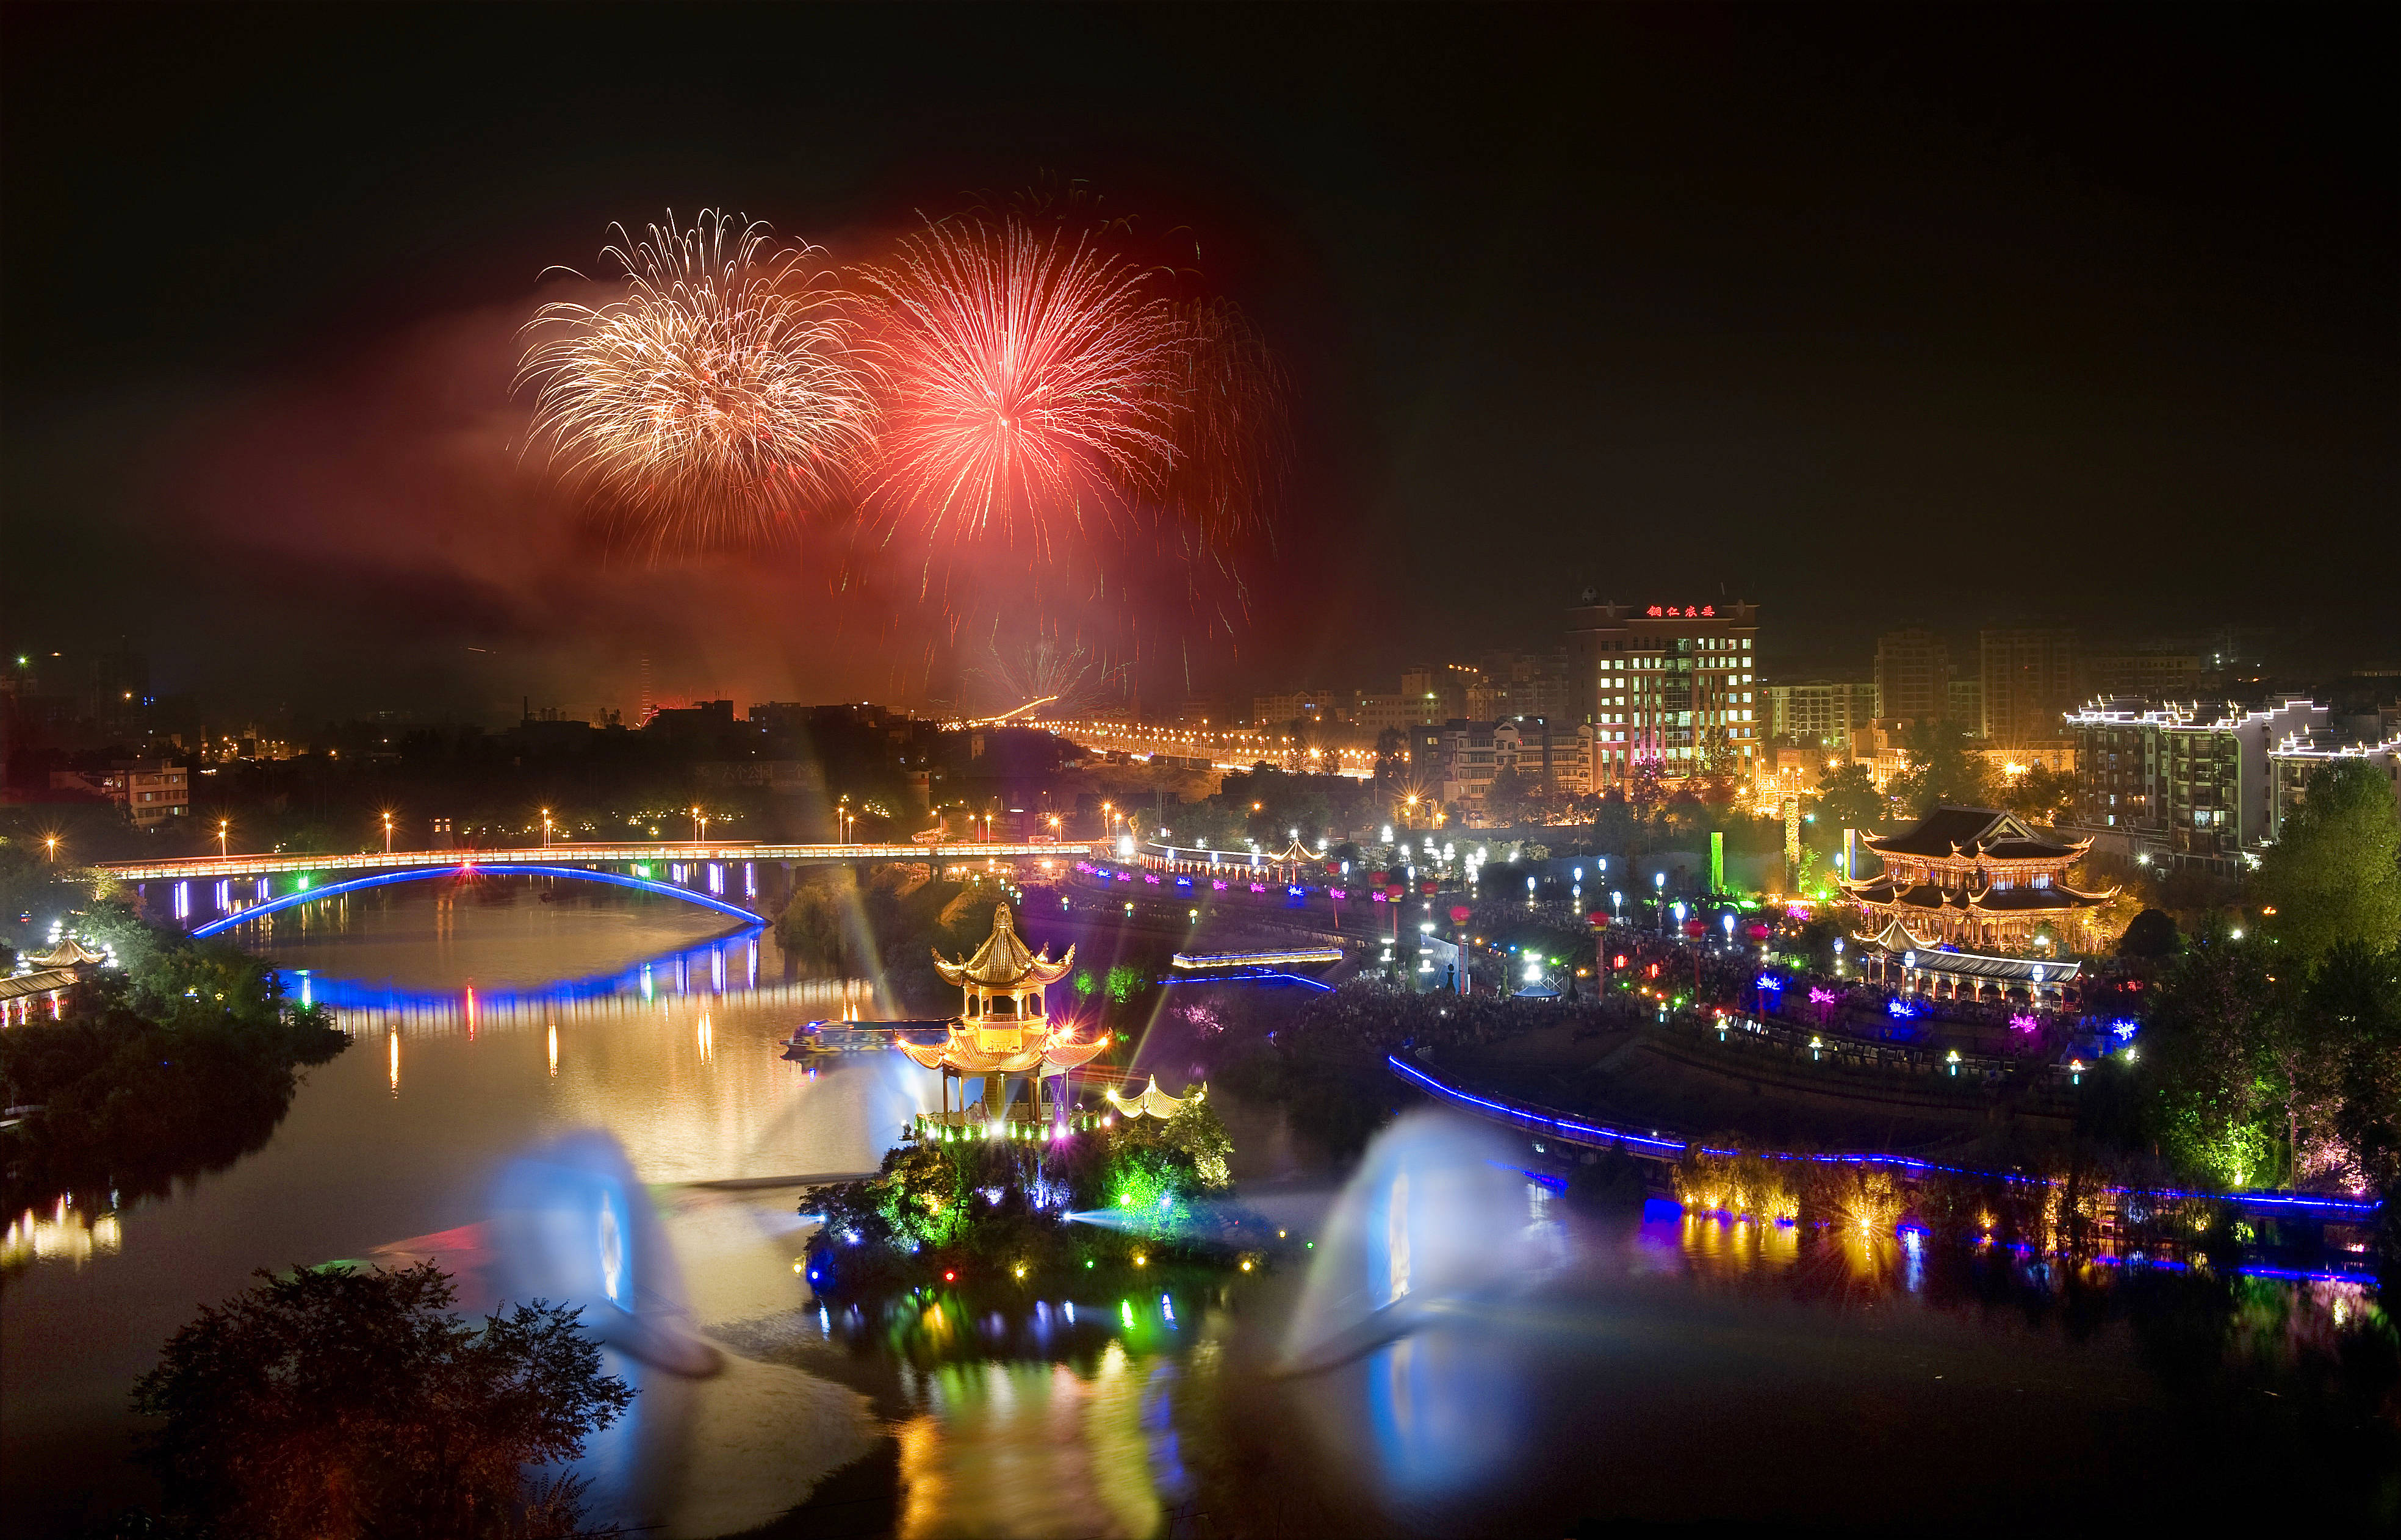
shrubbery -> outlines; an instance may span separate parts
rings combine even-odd
[[[77,1190],[117,1191],[120,1198],[162,1190],[176,1175],[220,1166],[263,1145],[291,1103],[298,1066],[326,1062],[349,1044],[322,1010],[292,1005],[272,968],[226,942],[197,942],[145,926],[123,904],[109,902],[78,918],[81,933],[114,947],[122,965],[76,983],[61,1020],[28,1022],[0,1034],[0,1096],[9,1106],[40,1108],[0,1136],[0,1205],[12,1212]]]
[[[820,1190],[810,1202],[824,1222],[806,1257],[811,1281],[821,1294],[931,1282],[948,1273],[1033,1278],[1106,1266],[1157,1265],[1256,1244],[1255,1224],[1214,1200],[1228,1191],[1227,1159],[1232,1147],[1218,1118],[1196,1099],[1167,1121],[1143,1117],[1050,1142],[978,1138],[922,1142],[913,1136],[887,1152],[877,1177]]]

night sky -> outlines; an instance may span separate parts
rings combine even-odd
[[[849,255],[965,198],[1073,180],[1161,236],[1173,231],[1278,347],[1295,383],[1297,461],[1239,646],[1155,631],[1145,639],[1144,704],[1273,684],[1377,685],[1403,662],[1558,641],[1561,608],[1587,584],[1621,599],[1757,599],[1768,668],[1862,667],[1873,632],[1900,621],[2059,620],[2133,637],[2260,626],[2292,657],[2336,665],[2397,650],[2395,174],[2389,14],[2371,9],[1807,10],[634,8],[161,10],[8,7],[0,117],[7,645],[144,648],[161,691],[331,712],[631,705],[644,655],[661,695],[914,701],[958,691],[973,648],[910,593],[830,587],[769,553],[646,566],[597,545],[519,448],[527,409],[508,378],[546,265],[592,266],[609,224],[723,206]]]

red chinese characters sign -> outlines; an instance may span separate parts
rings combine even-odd
[[[1714,605],[1706,605],[1697,607],[1688,606],[1682,607],[1653,605],[1648,607],[1645,612],[1648,618],[1715,618]]]

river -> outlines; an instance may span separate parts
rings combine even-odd
[[[2372,1290],[2354,1283],[2107,1279],[2038,1258],[1928,1255],[1907,1238],[1821,1238],[1673,1213],[1571,1214],[1529,1184],[1526,1219],[1552,1235],[1555,1268],[1339,1367],[1299,1380],[1270,1373],[1308,1260],[1225,1286],[1119,1298],[922,1299],[868,1313],[821,1308],[791,1266],[810,1232],[787,1177],[869,1169],[936,1082],[891,1054],[813,1066],[782,1062],[775,1045],[801,1020],[891,1010],[863,984],[791,979],[770,936],[721,933],[716,915],[644,895],[499,881],[470,891],[404,886],[308,908],[248,938],[352,1026],[354,1047],[310,1075],[265,1149],[120,1215],[97,1204],[20,1222],[0,1310],[0,1510],[9,1533],[49,1533],[127,1491],[128,1388],[197,1305],[236,1293],[256,1268],[432,1256],[460,1272],[472,1305],[494,1180],[524,1152],[579,1129],[612,1136],[649,1191],[688,1290],[691,1325],[728,1350],[724,1373],[692,1381],[610,1354],[641,1392],[634,1413],[589,1451],[594,1517],[660,1533],[1143,1534],[1570,1533],[1619,1520],[1818,1522],[1877,1528],[2225,1518],[2269,1497],[2326,1519],[2394,1499],[2394,1478],[2356,1464],[2390,1442],[2340,1395],[2310,1397],[2316,1365],[2369,1363],[2392,1334]],[[1274,1110],[1227,1101],[1246,1201],[1301,1235],[1323,1218],[1340,1175],[1313,1172]],[[1196,1050],[1164,1034],[1146,1047],[1176,1090]]]

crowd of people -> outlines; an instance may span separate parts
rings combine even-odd
[[[1532,1000],[1495,996],[1404,992],[1378,983],[1355,980],[1308,1002],[1285,1031],[1297,1041],[1343,1056],[1485,1046],[1535,1028],[1567,1024],[1592,1031],[1631,1020],[1636,1010],[1624,1000],[1605,1001],[1588,996],[1580,999]]]

